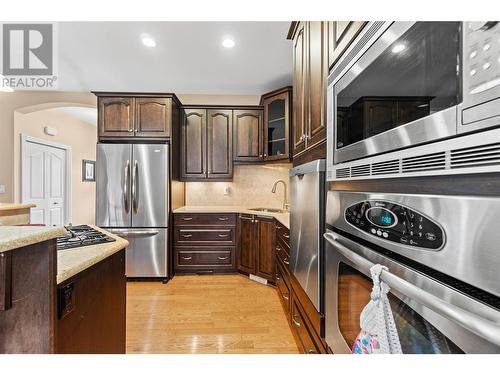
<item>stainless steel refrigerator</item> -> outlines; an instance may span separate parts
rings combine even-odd
[[[323,241],[325,210],[325,159],[310,162],[294,168],[289,171],[291,196],[290,241],[291,245],[290,262],[290,269],[314,305],[318,312],[322,313],[324,309],[324,272]]]
[[[169,192],[169,146],[165,144],[108,144],[98,143],[97,148],[96,173],[96,225],[127,239],[130,244],[126,251],[126,277],[151,277],[164,278],[168,277],[168,242]]]

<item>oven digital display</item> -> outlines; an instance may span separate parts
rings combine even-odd
[[[372,208],[367,211],[366,215],[368,220],[375,225],[382,227],[390,227],[394,225],[396,221],[395,215],[390,211],[386,209],[382,208]]]

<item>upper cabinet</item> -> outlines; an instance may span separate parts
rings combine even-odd
[[[263,119],[262,121],[263,111],[259,109],[235,109],[233,112],[233,160],[236,162],[258,162],[263,160]]]
[[[293,140],[293,153],[294,165],[326,157],[327,105],[326,98],[327,80],[330,67],[336,62],[362,28],[366,22],[340,22],[315,21],[313,22],[293,22],[288,36],[293,42]]]
[[[290,115],[291,87],[285,87],[285,88],[266,94],[262,98],[262,103],[264,107],[263,145],[263,157],[264,161],[289,160],[291,156],[290,147],[290,130],[291,120]]]
[[[173,117],[178,114],[179,103],[174,94],[138,94],[106,93],[94,92],[98,97],[98,131],[99,139],[104,141],[109,140],[114,140],[126,138],[141,138],[153,140],[168,140],[172,135],[172,124],[177,122],[178,119]]]
[[[232,147],[233,115],[232,110],[222,109],[190,108],[185,108],[184,115],[181,127],[181,180],[186,181],[227,180],[232,179],[233,172],[232,153]]]

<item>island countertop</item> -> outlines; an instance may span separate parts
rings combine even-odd
[[[251,210],[247,208],[239,206],[183,206],[172,211],[175,213],[239,213],[257,215],[261,216],[272,217],[276,219],[283,225],[289,229],[290,227],[290,213],[288,212],[279,213],[271,212],[267,212]]]
[[[16,210],[23,209],[27,209],[31,208],[36,207],[36,205],[32,203],[0,203],[0,211]]]
[[[60,250],[57,253],[57,284],[60,284],[82,271],[91,267],[102,260],[125,248],[129,245],[128,241],[98,227],[90,225],[95,229],[115,239],[117,241],[87,246]]]
[[[64,227],[47,227],[25,226],[0,226],[0,253],[22,247],[31,245],[63,236],[67,235],[67,232]]]

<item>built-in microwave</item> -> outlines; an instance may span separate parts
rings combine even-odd
[[[369,22],[336,65],[332,68],[328,80],[328,167],[335,165],[431,143],[500,127],[500,22]],[[330,167],[327,179],[354,177],[351,170],[343,170],[334,176]],[[500,129],[486,138],[496,137],[500,143]],[[379,160],[384,163],[396,159]],[[368,172],[361,168],[360,174]],[[391,164],[394,171],[397,165]]]

